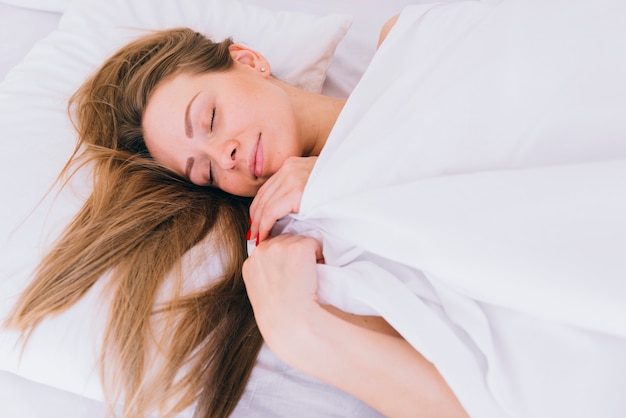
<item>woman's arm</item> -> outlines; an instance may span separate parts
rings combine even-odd
[[[467,417],[460,404],[435,367],[408,344],[404,339],[369,330],[341,320],[326,311],[320,310],[308,316],[308,322],[302,326],[298,349],[290,353],[290,357],[284,359],[304,372],[341,389],[366,402],[388,417]]]
[[[395,333],[387,330],[388,325],[380,318],[352,316],[320,305],[317,300],[317,278],[315,265],[321,257],[321,250],[316,240],[296,236],[282,235],[263,242],[244,265],[244,278],[257,322],[265,340],[274,353],[290,365],[353,395],[390,417],[467,417],[462,407],[435,367]]]

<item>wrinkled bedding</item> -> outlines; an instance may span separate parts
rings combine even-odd
[[[624,417],[626,410],[626,264],[623,257],[626,239],[626,5],[619,0],[579,1],[534,0],[502,2],[473,2],[409,7],[404,11],[350,98],[307,184],[299,214],[286,221],[282,231],[312,235],[322,240],[326,264],[319,266],[321,300],[357,314],[380,314],[437,367],[472,417]]]

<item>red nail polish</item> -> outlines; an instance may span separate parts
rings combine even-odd
[[[259,235],[257,235],[256,240],[255,246],[258,246],[259,244],[260,239]]]
[[[247,232],[246,236],[246,240],[250,240],[251,236],[251,231],[250,228]]]

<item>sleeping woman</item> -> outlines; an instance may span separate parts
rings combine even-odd
[[[262,342],[242,281],[241,268],[245,258],[250,199],[265,184],[266,195],[278,196],[271,188],[279,184],[287,199],[275,199],[285,213],[294,212],[311,167],[319,153],[344,102],[294,88],[272,77],[270,64],[257,52],[227,40],[218,44],[188,29],[176,29],[148,35],[128,45],[108,60],[72,98],[71,107],[80,142],[67,167],[68,172],[75,164],[94,164],[94,189],[89,199],[39,267],[34,280],[19,301],[8,325],[28,332],[46,317],[70,306],[105,276],[112,310],[103,340],[101,369],[105,391],[112,404],[123,399],[125,416],[143,416],[147,411],[158,410],[164,417],[176,414],[195,402],[198,416],[228,416],[242,392]],[[177,284],[165,283],[186,252],[208,236],[218,244],[224,265],[223,278],[186,294],[182,292],[184,277],[176,276]],[[378,317],[351,317],[329,307],[333,313],[384,333],[391,333]],[[439,378],[439,390],[429,390],[445,400],[443,408],[460,408]],[[169,298],[155,303],[163,288],[178,290]],[[154,364],[155,345],[160,352]],[[432,369],[428,378],[437,378]]]
[[[566,225],[559,209],[581,203],[580,188],[557,188],[582,177],[600,200],[603,219],[621,219],[625,203],[613,193],[626,176],[607,176],[624,168],[608,162],[626,156],[624,146],[614,140],[626,131],[590,112],[596,106],[611,114],[625,101],[615,83],[609,96],[597,85],[570,90],[583,79],[606,80],[616,67],[585,64],[592,56],[580,56],[581,40],[617,40],[607,32],[624,26],[610,23],[626,15],[625,7],[607,0],[591,7],[579,1],[570,13],[555,13],[556,2],[474,2],[409,8],[383,28],[379,51],[348,102],[296,89],[271,76],[271,65],[261,53],[226,40],[217,44],[190,30],[176,29],[147,35],[118,51],[83,85],[70,102],[80,141],[65,171],[89,162],[94,168],[94,190],[88,200],[40,266],[31,285],[21,297],[7,325],[29,332],[47,316],[68,308],[105,276],[111,309],[102,349],[102,377],[110,401],[123,400],[125,416],[142,416],[151,410],[170,417],[195,403],[197,416],[228,416],[236,406],[263,340],[283,361],[362,400],[388,416],[488,417],[619,416],[624,413],[626,331],[622,321],[605,322],[609,314],[622,313],[620,293],[586,285],[582,262],[566,277],[554,255],[574,249],[583,240],[558,235],[575,220],[584,222],[578,232],[602,235],[606,229],[585,227],[600,212],[572,212]],[[179,270],[183,255],[206,238],[218,246],[224,269],[224,278],[190,290]],[[549,230],[556,241],[539,242],[537,251],[525,252],[529,232]],[[576,301],[581,293],[606,311],[583,316]],[[574,115],[579,126],[603,120],[593,133],[563,123]],[[589,45],[583,52],[621,67]],[[619,244],[624,229],[611,228],[612,244]],[[258,245],[247,259],[246,237]],[[609,274],[603,283],[621,289]],[[563,153],[562,134],[570,139]],[[535,51],[528,46],[541,39]]]

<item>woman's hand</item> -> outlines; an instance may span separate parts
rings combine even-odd
[[[243,265],[243,277],[257,323],[265,341],[273,352],[289,365],[357,397],[387,416],[425,418],[435,417],[448,418],[469,418],[462,406],[435,367],[402,338],[376,329],[327,309],[318,303],[317,293],[318,281],[316,264],[322,260],[321,246],[315,239],[284,234],[269,239],[259,245]]]
[[[250,207],[250,216],[251,222],[249,234],[250,238],[257,238],[257,245],[268,237],[270,232],[277,220],[289,214],[298,212],[304,189],[317,158],[318,157],[289,157],[281,168],[260,188]]]
[[[254,311],[256,321],[265,340],[273,351],[279,356],[289,358],[298,352],[297,348],[299,332],[308,319],[311,312],[321,309],[317,299],[317,277],[316,264],[323,259],[320,244],[312,238],[283,234],[267,240],[257,247],[243,265],[243,275],[248,295]]]

